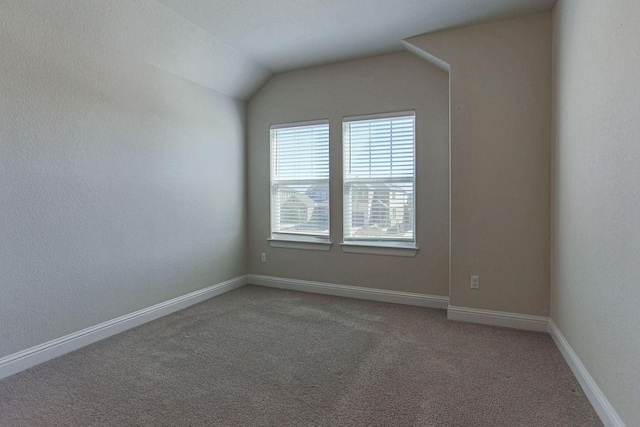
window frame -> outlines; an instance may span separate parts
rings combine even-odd
[[[344,252],[396,256],[415,256],[418,250],[416,215],[417,209],[416,191],[417,183],[417,116],[415,110],[400,111],[353,116],[346,116],[342,118],[342,190],[343,194],[342,207],[343,229],[341,247]],[[346,221],[347,207],[347,185],[354,183],[347,178],[347,159],[346,140],[347,124],[354,122],[382,119],[413,116],[413,169],[412,177],[413,181],[412,202],[413,213],[412,218],[413,240],[375,237],[376,238],[359,238],[347,237],[347,225]],[[378,179],[384,182],[384,177]],[[394,180],[390,176],[387,180]]]
[[[289,248],[311,250],[328,251],[332,245],[331,240],[331,193],[330,189],[331,173],[330,145],[331,147],[330,124],[329,119],[320,119],[307,121],[271,124],[269,129],[269,232],[270,230],[268,241],[271,247],[282,248]],[[328,202],[327,236],[310,233],[308,234],[302,233],[290,233],[274,231],[274,223],[273,223],[275,208],[273,197],[274,179],[274,161],[273,132],[282,129],[289,129],[316,125],[326,125],[328,134],[328,177],[326,179],[317,179],[318,182],[327,182],[327,190]],[[317,180],[313,179],[311,180],[299,180],[309,182]]]

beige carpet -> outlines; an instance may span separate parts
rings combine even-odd
[[[447,321],[445,311],[245,286],[240,289],[124,333],[0,381],[0,426],[135,426],[596,426],[601,424],[549,335]]]

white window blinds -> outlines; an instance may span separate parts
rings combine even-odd
[[[303,124],[272,126],[270,131],[271,139],[271,225],[272,238],[299,240],[329,238],[329,125],[327,121]]]
[[[344,187],[344,241],[382,244],[396,242],[415,242],[415,202],[414,198],[415,184],[415,113],[410,112],[390,115],[343,119]]]

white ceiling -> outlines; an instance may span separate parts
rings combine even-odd
[[[189,20],[228,44],[237,48],[272,71],[276,72],[347,59],[383,53],[401,49],[401,39],[450,27],[493,19],[511,17],[523,14],[550,10],[556,0],[158,0]]]
[[[94,49],[106,49],[153,66],[231,97],[245,99],[249,96],[269,78],[271,72],[239,50],[225,43],[222,39],[207,31],[155,0],[0,0],[0,27],[4,21],[25,23],[24,31],[38,32],[40,27],[46,26],[75,44],[74,40],[81,39],[84,45],[92,45]],[[92,57],[92,51],[79,52],[87,60]]]
[[[315,65],[400,50],[404,38],[455,26],[549,10],[556,0],[0,0],[0,21],[19,19],[34,26],[48,25],[71,40],[80,38],[98,49],[107,49],[146,63],[234,98],[247,99],[274,73]]]

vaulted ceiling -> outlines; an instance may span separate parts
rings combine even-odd
[[[403,38],[451,27],[550,10],[556,0],[0,0],[0,13],[9,20],[13,13],[29,18],[35,26],[44,23],[67,33],[72,37],[79,37],[145,62],[232,97],[246,99],[274,73],[315,65],[400,50]]]
[[[167,6],[215,36],[245,53],[251,58],[275,72],[342,60],[394,51],[401,48],[401,40],[408,37],[451,27],[492,19],[509,17],[529,13],[550,10],[556,0],[237,0],[229,1],[207,0],[158,0]]]

